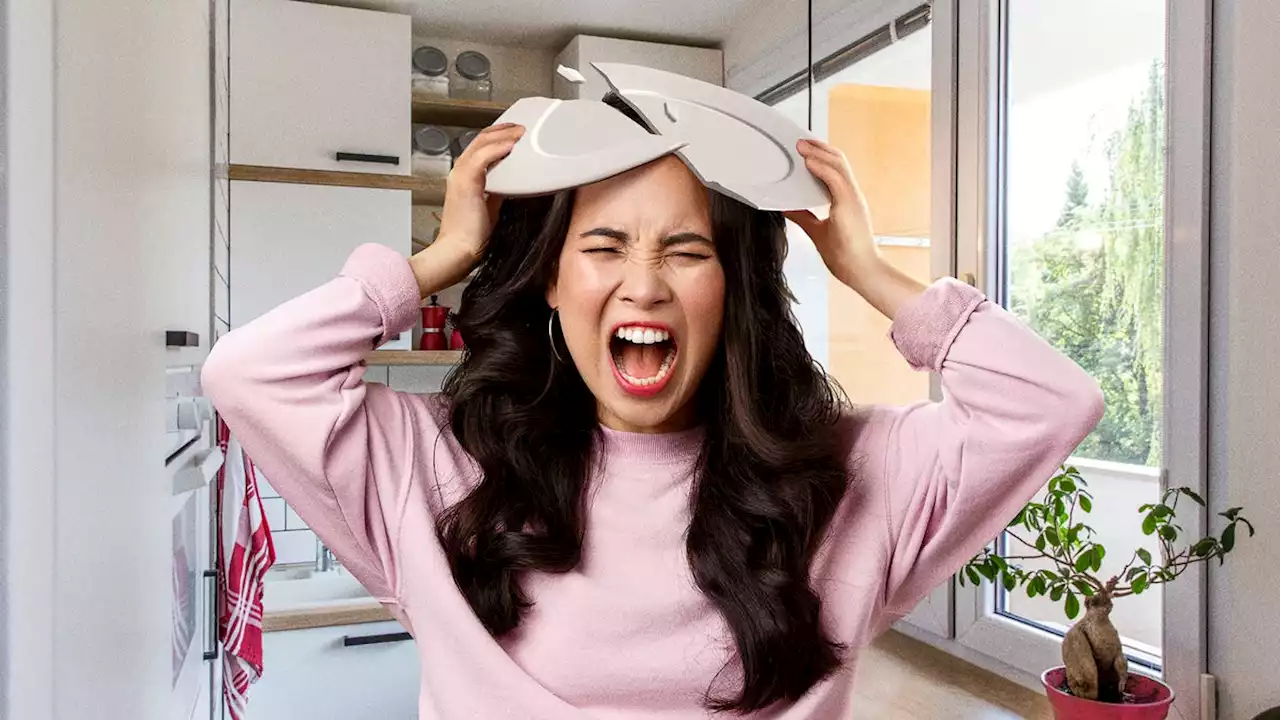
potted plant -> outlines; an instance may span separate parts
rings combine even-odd
[[[1203,507],[1204,499],[1187,487],[1166,489],[1159,502],[1139,507],[1143,533],[1156,543],[1156,553],[1139,547],[1118,574],[1105,580],[1099,575],[1106,550],[1084,519],[1093,509],[1094,498],[1076,467],[1063,467],[1050,481],[1042,500],[1027,504],[1005,529],[1009,553],[1001,555],[991,546],[967,563],[959,575],[961,584],[988,581],[1001,584],[1008,592],[1023,587],[1029,597],[1046,596],[1055,602],[1062,602],[1067,618],[1075,620],[1084,609],[1084,616],[1067,630],[1062,643],[1063,665],[1043,672],[1042,681],[1058,720],[1125,718],[1129,720],[1164,720],[1173,699],[1172,689],[1156,679],[1129,672],[1119,633],[1109,618],[1114,601],[1175,580],[1192,565],[1216,559],[1221,563],[1235,545],[1239,525],[1252,536],[1255,529],[1236,507],[1217,514],[1227,522],[1220,535],[1179,543],[1182,529],[1176,522],[1179,501],[1184,499]],[[1047,567],[1026,568],[1018,561],[1038,561]]]

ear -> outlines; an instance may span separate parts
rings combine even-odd
[[[550,308],[555,309],[559,307],[558,295],[556,283],[553,279],[548,285],[545,296],[548,304]]]

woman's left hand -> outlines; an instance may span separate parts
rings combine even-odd
[[[831,273],[844,284],[857,292],[873,306],[891,320],[895,318],[899,309],[923,293],[924,285],[895,268],[881,257],[873,236],[867,203],[856,183],[847,160],[840,150],[826,143],[808,139],[798,142],[798,149],[811,173],[825,183],[832,199],[829,218],[820,219],[808,210],[788,212],[784,216],[797,224],[810,236]]]
[[[808,170],[826,185],[832,200],[829,217],[824,221],[808,210],[785,212],[785,217],[800,226],[813,241],[826,265],[835,277],[851,287],[855,287],[858,273],[879,262],[879,254],[873,238],[868,205],[857,184],[845,155],[838,149],[822,141],[803,139],[796,145]]]

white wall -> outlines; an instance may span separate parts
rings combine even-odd
[[[1280,614],[1275,609],[1280,573],[1280,462],[1276,462],[1280,438],[1280,389],[1274,370],[1280,351],[1280,294],[1273,271],[1280,262],[1280,208],[1274,197],[1280,175],[1280,87],[1274,80],[1280,61],[1280,17],[1272,3],[1255,0],[1216,0],[1214,51],[1212,241],[1210,292],[1210,499],[1214,510],[1240,505],[1259,530],[1257,538],[1241,541],[1224,566],[1209,568],[1209,670],[1219,678],[1220,718],[1246,720],[1264,709],[1280,704]]]
[[[29,720],[117,717],[146,720],[175,717],[170,704],[170,554],[172,530],[163,460],[162,417],[165,325],[194,314],[187,299],[175,300],[175,272],[203,249],[195,278],[207,277],[209,226],[209,53],[208,0],[58,0],[52,3],[12,3],[7,23],[10,80],[7,109],[13,155],[7,158],[9,175],[23,181],[10,187],[8,230],[23,241],[6,247],[13,283],[6,289],[8,413],[24,421],[6,427],[8,446],[18,450],[7,459],[6,547],[21,546],[5,577],[7,687],[2,715]],[[207,304],[205,326],[197,329],[207,343]]]

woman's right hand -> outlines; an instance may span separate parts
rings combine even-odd
[[[490,167],[509,153],[525,131],[523,126],[509,123],[489,127],[481,131],[457,160],[448,178],[439,235],[433,244],[412,257],[410,262],[424,298],[464,278],[480,260],[496,219],[502,200],[500,196],[487,194],[484,189],[486,174]]]

